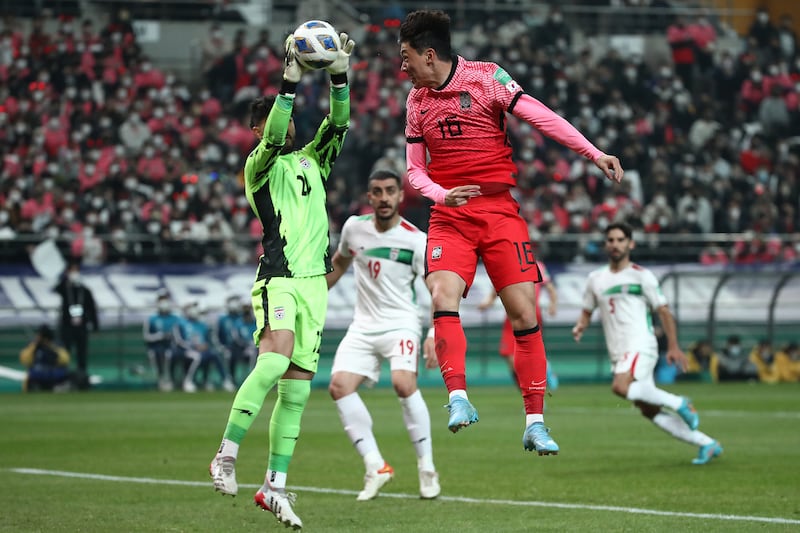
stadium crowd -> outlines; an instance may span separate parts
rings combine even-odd
[[[626,172],[621,185],[601,179],[596,168],[514,118],[509,119],[509,133],[519,160],[518,199],[535,241],[565,234],[597,235],[610,222],[623,219],[634,225],[640,239],[650,241],[663,234],[729,233],[743,236],[735,245],[712,242],[694,260],[708,264],[795,261],[800,253],[800,54],[792,19],[759,10],[748,33],[737,38],[739,49],[716,46],[722,28],[711,20],[676,17],[663,33],[673,59],[657,66],[642,55],[575,49],[569,22],[555,7],[544,20],[518,17],[513,20],[484,19],[464,30],[458,52],[466,58],[492,60],[505,67],[525,90],[567,118],[602,150],[619,155]],[[49,20],[4,18],[0,32],[0,242],[6,251],[19,236],[52,237],[69,244],[68,254],[82,257],[84,264],[162,260],[223,263],[252,263],[258,252],[259,227],[242,192],[241,168],[255,140],[248,127],[248,103],[255,95],[278,92],[283,56],[266,29],[252,43],[242,29],[231,40],[213,23],[204,43],[200,79],[181,79],[143,54],[124,11],[103,27],[67,16]],[[352,71],[353,123],[328,191],[333,239],[347,216],[365,209],[364,181],[374,167],[405,171],[404,102],[411,84],[400,71],[396,27],[367,23]],[[310,138],[317,114],[328,106],[324,83],[303,83],[299,88],[296,122],[299,140]],[[408,189],[403,213],[425,228],[429,203]],[[588,239],[574,255],[602,254]]]

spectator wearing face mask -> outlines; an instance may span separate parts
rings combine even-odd
[[[725,346],[718,355],[719,364],[718,369],[719,381],[746,381],[758,379],[758,369],[749,359],[748,354],[744,352],[741,343],[741,338],[737,335],[731,335],[728,338]]]
[[[74,354],[77,365],[76,379],[79,389],[86,390],[90,387],[88,369],[88,352],[89,330],[98,331],[99,325],[96,304],[91,290],[83,283],[80,270],[80,259],[74,257],[70,259],[66,273],[53,290],[60,295],[62,299],[60,317],[60,335],[63,343],[68,352]]]

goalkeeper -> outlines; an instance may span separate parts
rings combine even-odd
[[[252,292],[252,302],[257,325],[254,337],[259,353],[257,362],[235,396],[220,447],[210,466],[215,489],[224,494],[237,495],[238,489],[235,474],[235,464],[240,444],[257,416],[269,391],[277,384],[278,397],[271,416],[269,428],[270,455],[264,484],[255,496],[256,504],[274,514],[285,526],[300,530],[302,523],[293,508],[296,496],[286,491],[287,472],[300,431],[301,418],[310,393],[311,380],[317,369],[321,337],[327,306],[327,286],[325,274],[332,271],[329,254],[328,215],[326,207],[326,183],[348,130],[350,109],[347,73],[355,42],[342,32],[338,58],[326,68],[330,75],[330,113],[323,120],[313,140],[299,150],[292,151],[296,134],[292,114],[296,88],[304,71],[296,60],[291,35],[287,40],[282,86],[277,97],[261,97],[251,103],[250,128],[260,141],[247,158],[244,171],[246,196],[252,209],[263,226],[262,251]]]

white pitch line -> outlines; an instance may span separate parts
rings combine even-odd
[[[440,496],[436,499],[441,501],[462,503],[567,509],[578,510],[603,511],[633,514],[706,519],[715,520],[800,525],[800,520],[775,517],[765,517],[741,515],[677,512],[615,506],[578,504],[553,502],[492,499],[483,499],[453,496]],[[132,483],[188,486],[205,487],[210,488],[210,482],[189,481],[134,477],[113,476],[109,475],[26,468],[9,468],[8,471],[20,474],[40,475]],[[339,489],[316,487],[292,486],[295,490],[307,492],[342,495],[358,495],[357,491]],[[381,492],[381,498],[420,499],[417,494],[391,493]],[[260,485],[250,484],[239,484],[244,488],[260,488]]]

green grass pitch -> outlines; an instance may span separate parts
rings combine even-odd
[[[327,391],[315,389],[304,417],[302,434],[289,473],[289,486],[299,494],[296,509],[308,532],[493,532],[530,531],[701,532],[800,531],[800,389],[796,386],[677,384],[667,390],[692,396],[701,416],[700,429],[721,441],[726,452],[708,466],[691,465],[697,449],[670,438],[610,393],[608,385],[566,385],[546,400],[546,421],[562,450],[558,456],[540,457],[522,450],[523,416],[519,394],[511,387],[475,387],[470,395],[480,414],[480,422],[454,435],[447,431],[444,388],[423,389],[432,416],[434,455],[443,488],[442,497],[434,501],[418,500],[415,456],[404,427],[398,402],[389,388],[361,392],[372,413],[376,436],[385,458],[396,470],[395,478],[375,501],[355,502],[362,483],[363,465],[348,441]],[[90,392],[83,394],[4,394],[0,399],[0,532],[125,532],[132,531],[205,532],[282,531],[283,527],[269,514],[255,508],[251,496],[262,481],[267,455],[267,422],[275,398],[272,392],[241,449],[237,469],[241,493],[234,499],[213,492],[207,469],[223,431],[232,395],[221,393]]]

